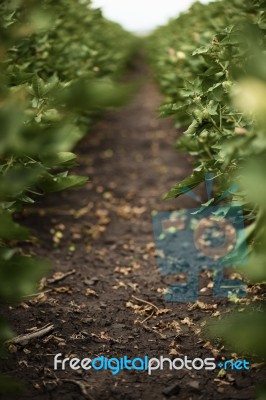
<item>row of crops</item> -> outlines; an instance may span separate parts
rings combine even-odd
[[[197,2],[186,12],[156,30],[148,42],[150,57],[156,76],[166,100],[159,110],[162,116],[174,115],[177,128],[182,128],[183,133],[177,141],[176,150],[188,153],[194,157],[194,172],[183,181],[178,183],[165,195],[166,199],[178,196],[194,188],[205,180],[206,173],[213,173],[217,194],[206,203],[205,207],[217,204],[217,200],[224,191],[232,187],[232,203],[241,205],[246,215],[246,236],[250,245],[249,262],[240,269],[250,282],[260,284],[266,281],[266,228],[266,187],[265,183],[266,163],[266,46],[266,5],[264,0],[221,0],[204,5]],[[261,304],[252,303],[251,307],[243,313],[228,319],[228,324],[222,322],[217,331],[220,336],[224,336],[237,349],[253,352],[258,352],[264,357],[266,353],[265,337],[266,317]]]
[[[33,0],[21,1],[5,0],[0,3],[0,127],[0,280],[0,302],[17,300],[34,292],[36,283],[43,273],[46,266],[44,262],[20,253],[15,246],[18,241],[29,239],[30,235],[27,229],[14,221],[14,215],[26,205],[30,205],[43,194],[80,186],[86,182],[88,178],[69,174],[69,168],[75,165],[76,156],[72,151],[77,142],[87,133],[92,121],[103,111],[120,104],[128,94],[128,88],[117,82],[126,66],[134,47],[134,38],[118,25],[103,18],[100,9],[92,9],[90,0]],[[4,321],[0,318],[0,338],[1,346],[10,333]]]

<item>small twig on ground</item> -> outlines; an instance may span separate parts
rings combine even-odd
[[[60,381],[62,381],[72,383],[78,386],[81,392],[85,397],[88,400],[94,400],[94,398],[89,394],[85,385],[82,381],[75,380],[69,379],[60,379]]]
[[[151,328],[147,325],[143,323],[141,323],[145,330],[146,330],[151,333],[154,333],[160,336],[160,338],[165,340],[166,338],[166,336],[160,332]]]
[[[56,283],[60,281],[61,281],[67,277],[72,275],[76,273],[76,269],[72,270],[56,278],[53,278],[47,279],[47,283],[52,284],[52,283]]]
[[[54,330],[54,325],[48,324],[43,327],[31,333],[23,335],[20,335],[11,339],[6,342],[6,344],[16,344],[23,345],[23,346],[27,344],[31,341],[35,339],[40,338],[46,335],[52,331]]]
[[[136,300],[140,302],[142,302],[153,307],[154,308],[158,311],[159,311],[159,308],[155,305],[152,303],[145,300],[139,298],[133,295],[131,296]]]
[[[32,294],[23,296],[23,298],[37,297],[37,296],[51,292],[53,289],[47,289],[47,290]]]
[[[151,311],[153,312],[142,321],[139,322],[142,324],[143,324],[153,317],[154,313],[154,311]]]

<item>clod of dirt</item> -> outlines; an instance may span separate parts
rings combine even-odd
[[[187,385],[191,388],[195,390],[195,391],[199,391],[200,387],[200,382],[195,380],[191,381],[189,381]]]
[[[181,389],[179,385],[180,384],[175,384],[173,385],[168,387],[164,389],[163,389],[162,393],[167,397],[170,397],[174,395],[178,395],[179,394]]]
[[[97,277],[93,277],[89,279],[85,279],[84,282],[86,285],[91,286],[95,285],[99,280]]]

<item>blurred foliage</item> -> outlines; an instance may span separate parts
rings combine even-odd
[[[241,354],[249,353],[251,355],[259,354],[264,357],[266,357],[266,352],[265,333],[261,328],[261,323],[266,324],[266,318],[265,309],[254,310],[252,307],[248,307],[245,313],[239,312],[232,313],[225,317],[224,318],[222,323],[212,321],[209,325],[213,334],[218,338],[225,338],[227,344],[233,352],[237,352]],[[255,336],[257,340],[254,340]]]
[[[90,0],[3,0],[0,4],[0,197],[0,302],[18,301],[23,297],[35,292],[37,283],[47,268],[46,262],[22,254],[14,249],[18,241],[27,240],[31,236],[27,229],[14,222],[12,214],[22,210],[25,205],[34,203],[36,197],[48,192],[55,192],[80,186],[87,182],[87,178],[69,175],[69,168],[75,165],[76,156],[72,151],[77,142],[86,134],[92,121],[100,112],[123,104],[131,89],[118,81],[135,47],[135,39],[118,25],[103,18],[100,9],[92,9]],[[11,334],[4,321],[0,318],[0,352],[4,342]]]
[[[249,157],[249,146],[254,136],[264,139],[264,135],[259,135],[255,121],[255,114],[250,112],[250,106],[239,92],[243,83],[248,77],[260,87],[260,96],[262,96],[265,79],[265,34],[266,22],[264,1],[258,0],[248,1],[232,0],[221,0],[205,5],[197,2],[186,12],[154,32],[148,43],[151,61],[154,67],[155,74],[165,96],[165,101],[160,110],[161,116],[175,115],[177,127],[185,128],[185,132],[177,142],[177,149],[197,157],[191,184],[194,185],[196,172],[198,183],[204,181],[206,172],[213,172],[219,180],[221,192],[228,185],[233,173],[238,171],[240,161]],[[249,110],[245,114],[242,105],[231,100],[234,93],[245,102]],[[173,188],[166,198],[181,194]],[[263,116],[263,102],[260,102],[260,112]],[[263,150],[263,146],[257,144],[257,151]],[[189,186],[189,179],[185,184]],[[254,153],[250,148],[250,154]]]
[[[206,173],[213,173],[217,185],[216,196],[211,200],[214,205],[222,193],[236,181],[238,189],[231,197],[231,201],[243,207],[246,217],[246,237],[250,244],[250,255],[248,264],[240,268],[239,272],[244,273],[250,281],[261,283],[266,282],[266,182],[265,178],[266,168],[266,46],[266,3],[262,0],[220,0],[205,5],[198,2],[194,3],[190,9],[177,18],[170,21],[168,25],[158,28],[147,41],[151,61],[157,79],[165,96],[165,100],[160,109],[161,116],[174,115],[177,127],[184,132],[177,141],[177,149],[188,153],[194,156],[195,167],[192,175],[180,182],[166,194],[165,198],[177,197],[204,181]],[[215,329],[215,334],[243,351],[258,352],[261,357],[265,356],[265,334],[266,322],[262,312],[252,314],[248,312],[240,317],[234,315],[228,319],[222,319]]]

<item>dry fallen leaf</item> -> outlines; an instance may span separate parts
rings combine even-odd
[[[219,317],[221,315],[219,311],[217,311],[213,313],[212,316],[215,317]]]
[[[33,386],[35,389],[39,390],[41,388],[39,384],[38,383],[34,383]]]
[[[58,293],[72,293],[72,289],[68,286],[62,286],[58,288],[54,288],[53,290]]]
[[[167,289],[165,288],[158,288],[157,291],[159,294],[166,294],[167,293]]]
[[[133,207],[129,204],[123,204],[125,205],[118,206],[115,211],[116,211],[117,215],[122,218],[128,220],[132,219],[133,217],[137,217],[143,214],[146,210],[146,208],[144,207],[139,207],[135,206]]]
[[[137,291],[137,289],[139,285],[137,283],[129,282],[127,283],[128,287],[130,287],[133,291]]]
[[[188,317],[185,317],[184,319],[180,321],[181,323],[181,324],[190,326],[195,325],[192,320]]]
[[[182,328],[181,328],[179,323],[177,321],[173,320],[169,325],[169,327],[175,330],[176,334],[180,334],[182,332]]]
[[[196,308],[198,308],[202,310],[210,310],[217,309],[217,304],[208,304],[203,302],[197,301],[197,302],[191,305],[188,309],[188,311],[190,311]]]
[[[61,287],[57,288],[54,288],[53,290],[58,293],[66,293],[70,294],[74,291],[71,290],[73,289],[69,287]]]
[[[212,342],[207,341],[203,346],[203,348],[210,350],[215,358],[216,358],[220,355],[220,351],[214,347],[211,343]]]
[[[101,236],[106,230],[106,226],[104,226],[99,224],[91,227],[87,232],[94,240],[98,240]]]
[[[170,311],[172,310],[165,308],[159,308],[161,309],[157,309],[156,312],[157,315],[165,314],[169,312]],[[172,321],[175,322],[177,321]]]
[[[126,307],[133,309],[135,313],[139,314],[139,315],[143,316],[147,314],[150,314],[151,311],[153,311],[153,307],[148,305],[137,305],[130,301],[129,300],[126,304]]]
[[[128,276],[132,271],[132,267],[118,267],[120,266],[116,267],[114,271],[121,274],[125,276]]]
[[[91,288],[87,288],[85,291],[85,295],[88,297],[89,297],[93,296],[98,297],[97,293],[92,289]]]
[[[177,356],[181,354],[175,349],[172,349],[169,351],[169,355]]]
[[[138,270],[142,267],[141,266],[139,263],[135,262],[133,262],[132,265],[132,269],[137,270]]]
[[[51,279],[47,279],[47,281],[49,284],[51,280],[56,280],[61,279],[64,275],[64,273],[59,271],[57,272],[56,272],[53,274]]]
[[[222,378],[226,376],[226,371],[222,368],[217,375],[218,378]]]
[[[20,305],[23,309],[27,309],[31,307],[28,305],[29,304],[23,302],[23,303],[20,304]]]
[[[121,281],[120,281],[115,285],[111,287],[115,290],[116,290],[120,288],[127,288],[127,284],[125,282]]]
[[[12,344],[11,343],[8,347],[9,354],[10,353],[16,353],[18,349],[16,348],[18,347]]]
[[[92,333],[91,334],[92,337],[95,337],[102,340],[115,342],[118,343],[119,343],[119,340],[115,339],[108,335],[108,333],[104,332],[100,332],[100,334]]]

